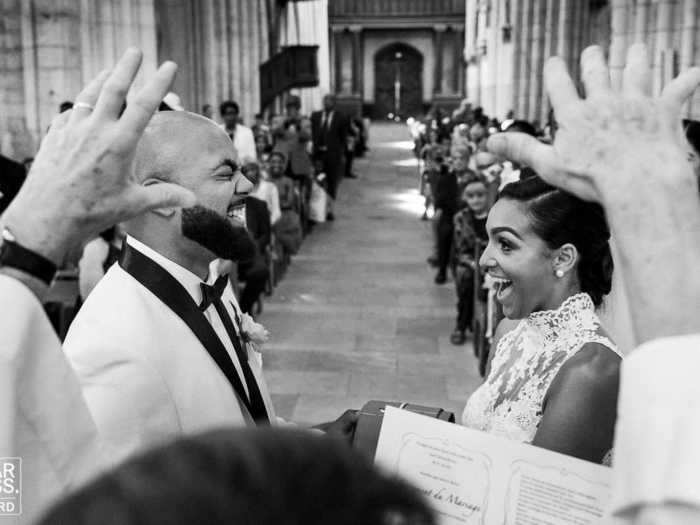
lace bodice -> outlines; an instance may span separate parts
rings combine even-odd
[[[532,443],[542,416],[543,401],[550,386],[563,364],[587,343],[600,343],[620,355],[611,340],[601,334],[600,322],[595,312],[591,298],[585,292],[570,297],[556,310],[533,313],[499,341],[491,366],[491,371],[483,384],[468,400],[463,415],[463,425],[521,442]]]

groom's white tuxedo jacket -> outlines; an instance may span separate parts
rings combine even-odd
[[[119,265],[114,264],[90,294],[73,323],[64,343],[64,350],[80,381],[83,393],[111,460],[118,461],[133,453],[183,434],[189,434],[222,426],[253,424],[250,414],[235,393],[230,383],[195,334],[179,316]],[[130,236],[126,242],[163,268],[183,286],[198,305],[202,301],[201,280],[189,271],[167,259]],[[247,345],[250,364],[271,421],[275,421],[271,400],[263,377],[261,356]],[[241,378],[241,369],[234,348],[214,308],[210,306],[204,313],[227,350]],[[229,283],[222,298],[233,319],[238,306]],[[249,386],[243,381],[247,393]]]

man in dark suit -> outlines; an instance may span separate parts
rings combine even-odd
[[[250,314],[253,306],[257,301],[264,289],[269,276],[265,255],[267,247],[271,244],[271,223],[270,214],[266,202],[250,195],[246,200],[246,225],[249,233],[256,243],[256,254],[254,259],[239,264],[238,271],[239,280],[246,281],[239,300],[241,310]],[[257,189],[259,182],[259,170],[246,170],[245,174]]]
[[[323,99],[324,110],[313,112],[311,117],[314,158],[322,160],[327,179],[327,190],[332,199],[336,200],[337,190],[340,180],[344,175],[344,166],[349,126],[347,117],[335,109],[336,100],[334,95],[328,94]],[[328,217],[329,221],[334,219],[332,210]]]
[[[24,166],[4,156],[0,155],[0,214],[5,210],[11,201],[17,194],[23,183],[25,178],[25,170]]]

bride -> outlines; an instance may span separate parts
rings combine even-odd
[[[507,316],[497,333],[507,326],[513,329],[498,339],[485,383],[468,399],[463,415],[463,425],[597,463],[603,463],[612,448],[619,383],[620,354],[601,326],[595,310],[610,291],[613,265],[608,241],[610,234],[602,208],[597,204],[583,201],[548,184],[535,176],[505,186],[487,218],[488,243],[479,263],[498,283],[497,299]]]

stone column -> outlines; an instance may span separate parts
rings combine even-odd
[[[465,53],[466,71],[464,80],[466,83],[466,94],[473,106],[478,106],[481,102],[481,95],[483,88],[481,81],[479,70],[480,70],[477,43],[479,38],[478,19],[478,0],[466,0],[465,33]]]
[[[48,0],[30,2],[22,2],[22,45],[25,57],[32,55],[31,62],[24,69],[24,85],[30,88],[32,96],[26,98],[26,104],[35,106],[33,110],[36,120],[29,122],[29,129],[38,138],[42,137],[58,110],[59,104],[65,100],[73,100],[82,87],[81,41],[80,32],[80,3],[76,0],[65,0],[55,2]]]
[[[656,32],[655,53],[652,61],[653,65],[653,94],[658,95],[665,84],[669,81],[673,71],[673,62],[672,45],[673,35],[671,27],[673,19],[673,9],[675,4],[675,0],[658,0],[656,22]]]
[[[511,2],[511,11],[510,18],[513,28],[511,34],[511,41],[513,44],[512,63],[513,61],[512,86],[512,90],[510,108],[517,116],[519,113],[519,92],[522,87],[521,77],[522,73],[522,64],[520,58],[522,47],[522,40],[521,36],[523,31],[522,22],[522,2]]]
[[[157,53],[155,11],[154,0],[106,0],[99,2],[81,0],[80,26],[81,40],[81,57],[83,82],[89,81],[103,69],[112,66],[129,46],[135,46],[143,51],[144,57],[141,70],[134,83],[134,88],[140,87],[148,76],[157,69]]]
[[[683,7],[683,12],[681,33],[680,60],[681,71],[688,69],[697,63],[696,46],[698,27],[698,18],[700,14],[700,7],[695,0],[684,0]],[[687,105],[686,112],[689,117],[693,116],[694,109],[700,107],[700,93],[696,90],[694,95],[689,101]],[[697,114],[693,118],[698,119]]]
[[[334,64],[334,92],[337,94],[342,91],[342,37],[344,29],[345,28],[333,26],[332,31],[333,36],[332,40],[333,44]]]
[[[555,0],[546,0],[544,28],[544,58],[547,59],[555,54],[555,45],[554,45],[557,35],[557,28],[555,24]]]
[[[487,29],[488,0],[478,0],[477,17],[477,43],[478,71],[479,84],[480,88],[479,104],[488,112],[487,107],[491,98],[491,94],[492,88],[489,76],[489,65],[490,67],[489,55],[493,50],[489,44],[489,35]]]
[[[476,44],[477,34],[476,26],[477,8],[477,0],[466,0],[465,13],[465,51],[470,54],[474,53]]]
[[[635,43],[640,42],[645,42],[646,38],[649,15],[649,9],[651,0],[637,0],[635,7],[635,17],[634,40]],[[689,3],[694,3],[694,0],[693,0]]]
[[[579,50],[581,51],[591,44],[591,8],[588,2],[583,2],[581,10],[581,17],[580,24],[581,30],[579,36],[579,42],[578,40]],[[630,7],[628,7],[627,16],[630,20],[631,18]],[[626,18],[626,24],[629,23]],[[634,0],[629,1],[634,2]],[[627,29],[625,31],[627,34]]]
[[[529,82],[529,97],[527,118],[531,121],[539,117],[542,107],[541,99],[542,97],[542,81],[544,41],[546,30],[544,23],[545,7],[546,9],[545,0],[534,0],[533,9],[532,38],[531,63],[531,68]]]
[[[499,19],[500,9],[499,1],[493,1],[491,2],[486,2],[483,8],[483,16],[486,35],[486,55],[484,56],[486,85],[486,96],[482,98],[485,112],[490,115],[495,115],[497,110],[497,105],[500,75],[499,62],[499,54],[502,36],[501,29],[502,26]],[[489,18],[490,24],[486,28],[486,22]]]
[[[454,48],[452,89],[455,94],[464,95],[463,86],[464,69],[463,66],[464,60],[463,56],[464,46],[464,28],[461,26],[453,26]]]
[[[622,84],[622,71],[625,66],[628,42],[627,41],[627,19],[629,14],[627,4],[627,0],[613,0],[610,22],[611,29],[610,42],[610,55],[609,59],[610,67],[610,82],[614,89],[619,89]]]
[[[521,0],[522,6],[522,16],[520,22],[521,30],[520,35],[521,43],[519,60],[520,62],[520,82],[519,91],[516,95],[519,101],[516,111],[516,117],[523,118],[528,118],[529,112],[530,77],[534,74],[531,63],[532,41],[533,0]]]
[[[434,39],[435,61],[434,77],[433,94],[441,94],[443,91],[443,53],[444,35],[448,26],[442,24],[438,24],[433,27],[434,31]]]
[[[546,0],[544,31],[544,53],[543,57],[545,61],[555,54],[554,42],[557,35],[557,28],[555,25],[555,0]],[[548,116],[549,105],[546,93],[543,92],[541,96],[540,110],[538,117],[543,126]]]
[[[0,3],[0,13],[2,28],[2,38],[0,38],[0,116],[0,152],[6,156],[18,161],[35,154],[39,138],[39,118],[37,110],[37,97],[38,93],[34,84],[27,84],[25,78],[28,72],[35,76],[33,62],[34,57],[32,43],[33,39],[29,38],[30,45],[29,49],[25,49],[25,23],[19,2],[6,2]]]
[[[349,27],[352,37],[352,93],[362,95],[363,75],[364,70],[363,66],[362,45],[362,27],[358,25],[354,25]]]
[[[568,61],[570,51],[569,32],[571,24],[571,4],[572,0],[560,0],[558,21],[557,26],[557,40],[556,55]]]

